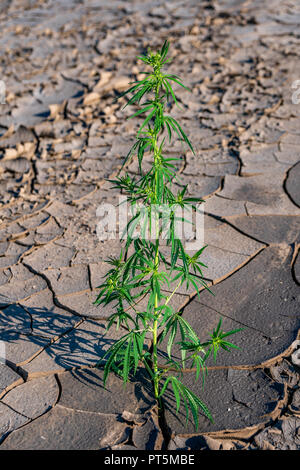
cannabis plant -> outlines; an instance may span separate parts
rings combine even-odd
[[[198,427],[199,412],[203,413],[212,421],[212,417],[206,405],[189,389],[182,382],[182,372],[188,362],[195,371],[197,379],[207,373],[206,362],[211,354],[215,360],[219,347],[228,350],[237,346],[227,341],[227,337],[240,330],[234,330],[224,333],[221,329],[221,320],[206,342],[201,342],[191,325],[172,305],[171,299],[181,286],[193,286],[199,296],[201,286],[208,289],[202,274],[203,263],[199,260],[205,246],[192,255],[187,254],[181,240],[176,231],[176,224],[183,219],[176,215],[176,208],[188,208],[191,212],[197,210],[197,205],[203,201],[199,198],[187,196],[187,186],[174,192],[174,183],[176,176],[175,158],[166,158],[164,149],[167,141],[171,142],[175,136],[194,153],[193,146],[179,123],[165,112],[170,100],[180,107],[173,88],[177,85],[187,90],[177,75],[162,72],[162,67],[171,60],[166,58],[170,42],[165,41],[161,49],[155,53],[148,50],[148,54],[138,57],[153,70],[145,72],[145,78],[131,83],[130,88],[119,96],[128,97],[126,105],[138,105],[142,107],[129,118],[145,115],[137,132],[136,140],[125,159],[123,166],[129,164],[133,156],[137,154],[139,171],[137,178],[128,174],[109,181],[125,195],[130,206],[134,210],[122,236],[123,244],[120,256],[116,258],[111,257],[106,261],[111,267],[104,278],[95,304],[106,306],[113,302],[114,312],[109,318],[107,331],[114,325],[124,327],[127,332],[109,348],[104,357],[104,386],[110,372],[119,373],[125,384],[141,364],[145,367],[153,383],[154,395],[161,410],[163,396],[168,387],[175,396],[177,413],[182,403],[185,409],[187,422],[191,411],[195,426]],[[143,160],[145,155],[151,156],[151,168],[143,172]],[[167,344],[165,355],[159,355],[158,346],[164,339]],[[175,343],[181,352],[181,360],[176,360],[172,352]],[[161,248],[163,231],[165,244],[169,249],[169,257]],[[141,237],[133,236],[138,223],[141,228]],[[156,235],[150,239],[146,237],[147,227]]]

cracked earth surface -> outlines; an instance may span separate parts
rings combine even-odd
[[[0,338],[6,345],[6,362],[0,363],[0,449],[300,449],[299,341],[300,227],[300,105],[292,104],[292,83],[300,77],[300,9],[297,0],[155,1],[51,0],[47,1],[15,0],[0,2],[1,77],[7,85],[6,105],[0,105]],[[234,340],[242,348],[227,355],[221,353],[217,365],[211,363],[204,388],[193,380],[193,371],[187,369],[182,380],[208,404],[216,422],[212,425],[202,416],[198,433],[175,411],[171,396],[166,396],[163,420],[159,421],[149,382],[142,369],[125,390],[117,377],[110,377],[107,390],[103,389],[102,370],[94,367],[102,353],[118,338],[120,331],[103,335],[110,310],[92,305],[108,255],[119,254],[119,241],[98,242],[96,208],[104,202],[117,203],[118,195],[104,179],[116,175],[132,141],[139,121],[126,121],[127,113],[112,99],[140,74],[135,56],[145,48],[160,46],[167,37],[171,42],[170,52],[174,59],[168,71],[178,73],[193,92],[177,91],[185,110],[172,107],[171,114],[181,120],[196,149],[196,157],[186,151],[179,169],[183,184],[189,184],[189,193],[205,199],[205,249],[202,260],[209,267],[204,273],[215,294],[180,291],[172,300],[202,337],[216,325],[221,314],[226,328],[246,328]],[[169,149],[170,155],[183,153],[179,142]],[[138,168],[133,160],[127,170],[133,175]],[[165,354],[164,343],[159,354]]]

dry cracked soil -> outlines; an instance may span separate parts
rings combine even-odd
[[[0,2],[1,78],[6,85],[5,103],[0,104],[0,333],[2,359],[0,366],[0,449],[231,449],[300,449],[299,339],[300,301],[300,104],[293,100],[295,81],[300,80],[300,9],[298,0],[176,0],[168,3],[160,0],[84,0],[13,0]],[[205,198],[205,249],[202,260],[208,267],[204,274],[214,293],[182,291],[172,299],[202,338],[224,317],[224,328],[245,328],[235,339],[241,349],[219,355],[217,364],[210,362],[205,386],[194,380],[194,372],[187,368],[182,380],[207,403],[215,419],[212,425],[203,415],[198,432],[176,411],[171,394],[166,395],[163,418],[159,420],[149,381],[142,369],[124,390],[120,378],[111,376],[106,390],[103,386],[103,371],[95,366],[104,351],[121,335],[117,330],[104,334],[110,310],[93,305],[99,282],[106,270],[104,259],[119,252],[120,240],[98,241],[96,208],[104,203],[118,203],[118,193],[105,181],[118,173],[140,122],[126,119],[130,112],[113,99],[141,74],[136,56],[148,47],[159,47],[166,38],[171,41],[169,71],[177,73],[192,91],[177,90],[183,110],[171,105],[170,114],[179,119],[196,148],[196,157],[176,142],[168,155],[182,154],[179,170],[182,184],[189,184],[189,194]],[[134,176],[138,168],[134,160],[126,170]],[[166,354],[163,342],[159,355]]]

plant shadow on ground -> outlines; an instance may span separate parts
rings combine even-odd
[[[43,355],[40,365],[45,361],[45,372],[55,369],[70,369],[78,367],[87,367],[95,365],[104,354],[105,350],[116,341],[109,335],[104,335],[106,326],[103,322],[83,318],[64,311],[55,307],[51,308],[29,307],[24,308],[18,304],[12,304],[0,310],[0,339],[5,345],[7,362],[16,366],[21,363],[24,368],[33,361],[37,361],[37,357]]]
[[[126,396],[134,396],[138,406],[138,414],[144,414],[156,404],[153,395],[153,385],[145,369],[140,369],[135,377],[130,375],[129,383],[124,387],[122,379],[113,373],[109,378],[105,389],[103,383],[103,366],[95,367],[108,347],[112,345],[116,340],[103,335],[99,337],[99,327],[104,334],[105,324],[100,321],[86,320],[75,328],[75,324],[83,319],[68,313],[57,313],[51,309],[30,307],[26,309],[17,304],[6,307],[0,313],[0,340],[5,341],[9,353],[7,363],[18,370],[26,379],[31,372],[31,365],[36,361],[41,361],[36,371],[61,372],[58,377],[62,377],[64,372],[68,370],[73,379],[72,393],[76,396],[78,388],[83,387],[89,401],[98,394],[99,411],[108,412],[106,402],[115,402],[114,412],[120,420],[123,409],[121,402],[126,400]],[[199,392],[203,397],[203,401],[207,404],[218,423],[218,428],[230,428],[230,419],[221,419],[226,413],[225,405],[221,404],[222,396],[218,399],[215,393],[212,397],[207,394],[220,371],[209,371],[206,381],[211,383],[202,387],[201,376],[197,386]],[[176,402],[172,393],[167,389],[163,398],[163,408],[167,421],[171,420],[177,422],[182,433],[191,434],[196,432],[190,419],[186,428],[184,408],[176,412]],[[199,432],[206,432],[215,430],[203,413],[199,412]],[[268,414],[273,411],[275,403],[270,396],[270,401],[266,400],[259,411],[259,415]],[[249,423],[241,421],[241,427],[250,425],[252,420],[256,418],[256,412],[249,410]],[[10,344],[16,345],[16,360],[10,353]],[[241,407],[245,410],[243,404],[237,404],[237,413]],[[161,351],[159,355],[167,357],[165,352]],[[43,359],[38,358],[42,353]],[[226,386],[230,387],[226,379]],[[28,348],[28,357],[25,356]]]
[[[114,393],[118,395],[126,390],[121,379],[114,375],[113,383],[114,389],[110,390],[109,384],[104,389],[103,380],[103,369],[100,361],[99,368],[95,367],[105,352],[116,340],[104,335],[106,325],[100,321],[86,320],[75,328],[74,326],[83,319],[62,310],[60,313],[55,312],[56,306],[52,309],[33,307],[24,309],[20,304],[12,304],[0,310],[0,340],[4,342],[8,351],[7,364],[18,369],[24,378],[28,377],[27,365],[30,370],[30,364],[39,361],[39,355],[44,354],[38,370],[45,364],[46,372],[61,370],[61,372],[69,370],[74,380],[74,386],[84,385],[88,394],[88,388],[95,391],[100,390],[108,401]],[[143,404],[139,409],[141,414],[154,405],[153,392],[153,386],[147,374],[143,369],[139,369],[136,376],[130,376],[130,383],[134,388],[134,394],[137,401]],[[14,359],[14,351],[17,359]]]

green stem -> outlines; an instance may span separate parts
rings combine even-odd
[[[182,282],[182,280],[180,280],[177,285],[176,287],[167,299],[165,305],[167,305],[171,299],[172,297],[180,286]]]
[[[156,292],[154,303],[154,311],[155,319],[153,325],[153,358],[154,380],[154,392],[156,400],[159,400],[159,385],[158,368],[157,345],[157,339],[158,319],[159,315],[157,315],[158,301],[158,296]],[[155,198],[155,203],[157,203],[156,195],[157,181],[157,175],[156,164],[158,148],[157,141],[157,132],[154,133],[153,139],[154,155],[155,177],[155,186],[154,190]],[[159,259],[159,241],[158,237],[159,233],[159,221],[156,216],[156,237],[155,260],[155,268],[157,271]],[[155,101],[158,102],[159,98],[159,85],[157,85],[155,89]]]
[[[158,401],[159,389],[158,366],[157,349],[157,337],[158,317],[157,313],[158,303],[158,296],[156,292],[155,297],[154,306],[154,310],[155,318],[153,326],[153,355],[154,377],[154,389],[155,397]],[[156,238],[155,261],[155,269],[157,270],[158,266],[159,256],[159,241],[158,237],[159,233],[159,221],[156,216]],[[156,193],[156,187],[155,189],[155,195]],[[157,185],[157,179],[156,182]]]

